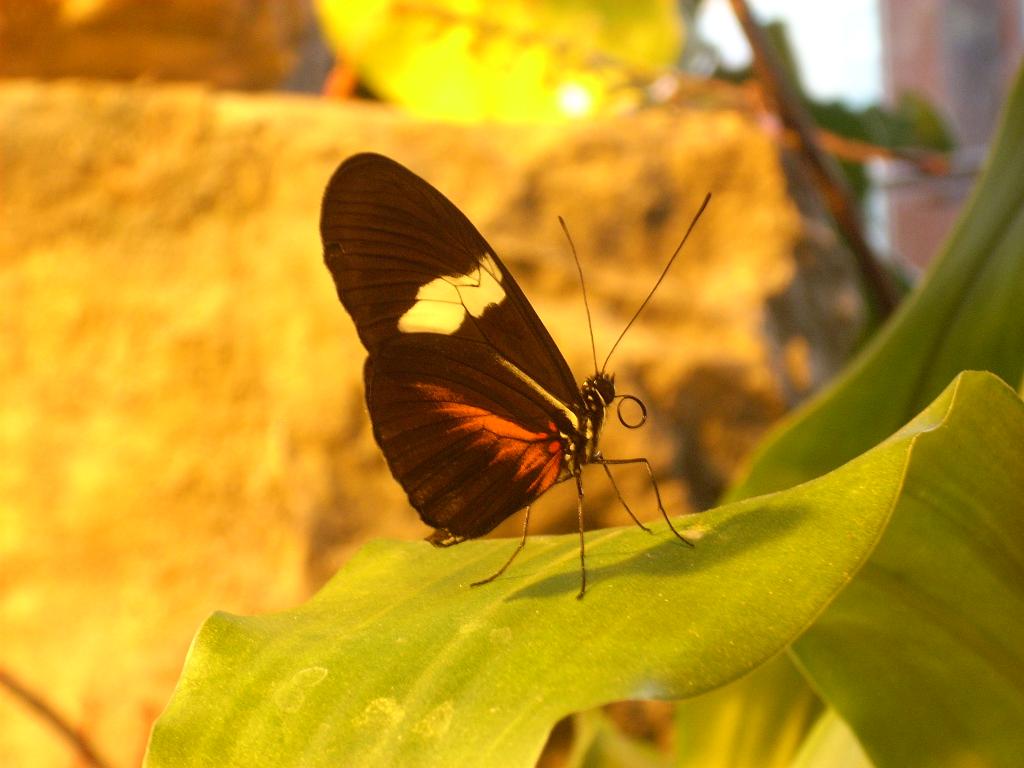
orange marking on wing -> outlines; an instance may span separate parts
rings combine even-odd
[[[493,463],[498,464],[505,462],[515,466],[514,480],[518,481],[535,474],[529,488],[530,494],[539,495],[552,486],[557,479],[562,461],[562,446],[557,428],[553,422],[548,422],[549,432],[535,432],[482,408],[459,402],[459,395],[448,388],[436,385],[420,384],[416,387],[426,395],[436,410],[460,420],[452,429],[460,433],[475,433],[474,444],[489,447],[493,452]]]
[[[538,495],[544,492],[554,484],[559,474],[561,463],[561,456],[555,456],[551,457],[541,473],[532,485],[530,490]]]
[[[549,433],[532,431],[482,408],[458,402],[456,393],[443,387],[428,385],[418,385],[420,390],[425,392],[433,403],[435,409],[445,414],[465,420],[458,430],[463,431],[485,430],[499,437],[525,442],[537,442],[549,439]]]
[[[543,432],[534,432],[524,428],[511,421],[487,412],[481,412],[484,414],[477,419],[480,427],[500,437],[526,442],[537,442],[546,440],[549,436]]]

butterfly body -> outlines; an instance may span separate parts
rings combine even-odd
[[[359,154],[342,163],[329,181],[322,203],[321,222],[324,256],[338,293],[368,353],[364,373],[367,405],[375,437],[393,474],[424,521],[437,529],[429,540],[443,546],[484,535],[515,512],[529,506],[555,483],[576,480],[582,546],[582,467],[590,462],[606,464],[647,462],[643,459],[612,461],[602,458],[598,445],[608,407],[616,397],[613,377],[600,370],[578,386],[565,360],[510,272],[468,219],[442,193],[401,165],[378,154]]]

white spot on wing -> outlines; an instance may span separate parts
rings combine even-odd
[[[471,275],[450,275],[442,276],[420,287],[413,305],[398,321],[398,329],[404,333],[427,332],[446,334],[454,333],[464,321],[467,313],[476,318],[480,318],[488,307],[499,304],[504,300],[505,294],[500,281],[501,274],[491,255],[485,253]]]
[[[399,330],[406,333],[429,332],[449,334],[455,331],[463,322],[466,312],[459,298],[458,289],[443,278],[439,278],[421,287],[418,292],[415,303],[399,320],[398,325]]]

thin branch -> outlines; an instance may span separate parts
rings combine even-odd
[[[59,732],[79,754],[86,764],[95,768],[110,768],[110,764],[103,760],[98,754],[92,744],[49,704],[38,695],[30,690],[4,670],[0,669],[0,686],[6,687],[14,697],[23,703]]]
[[[730,0],[732,8],[744,31],[753,52],[755,70],[769,100],[786,128],[797,134],[802,155],[830,213],[849,244],[865,282],[873,293],[880,312],[885,316],[890,315],[899,302],[899,293],[887,272],[883,269],[863,233],[863,228],[856,202],[834,160],[823,151],[817,140],[817,128],[788,79],[766,34],[753,18],[745,0]]]
[[[834,156],[846,161],[862,164],[872,160],[881,160],[904,163],[911,166],[921,173],[930,176],[948,176],[951,172],[951,157],[948,153],[907,148],[891,148],[868,142],[843,136],[820,128],[816,133],[821,147]],[[794,145],[800,140],[794,134]]]

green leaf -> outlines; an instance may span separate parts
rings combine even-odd
[[[975,457],[952,450],[940,432],[921,437],[907,473],[899,510],[871,558],[852,583],[792,649],[798,661],[823,697],[846,719],[877,766],[937,765],[1018,766],[1024,753],[1024,514],[1024,460],[1010,458],[1024,446],[1024,421],[1019,417],[1021,400],[1008,386],[992,387],[979,376],[958,378],[954,397],[975,398],[983,407],[953,412],[940,430],[970,435]]]
[[[929,498],[953,510],[962,501],[958,487],[939,482],[949,461],[959,462],[998,489],[1006,486],[1002,476],[1024,465],[1024,443],[992,440],[991,429],[975,432],[979,421],[1024,430],[1024,405],[991,375],[965,377],[897,435],[825,477],[787,491],[718,508],[692,519],[686,530],[698,543],[695,550],[684,549],[660,526],[652,536],[631,528],[600,530],[587,535],[591,590],[579,600],[576,537],[536,537],[506,576],[473,590],[467,584],[491,571],[509,554],[509,541],[474,541],[441,551],[423,543],[374,542],[363,549],[313,600],[295,610],[264,617],[212,616],[197,635],[175,694],[153,731],[147,766],[450,765],[525,766],[534,763],[550,728],[562,716],[617,699],[685,697],[718,687],[763,663],[803,633],[853,577],[875,547],[894,509],[899,517],[906,499]],[[917,445],[933,443],[925,457],[947,456],[938,470],[918,469]],[[985,511],[989,518],[1018,512],[1020,493]]]
[[[915,414],[962,370],[989,369],[1008,382],[1020,382],[1024,369],[1024,214],[1024,109],[1024,67],[1003,113],[1002,125],[984,173],[949,242],[915,292],[839,380],[781,425],[759,450],[746,477],[729,492],[728,499],[744,498],[784,488],[826,473],[878,442]]]

